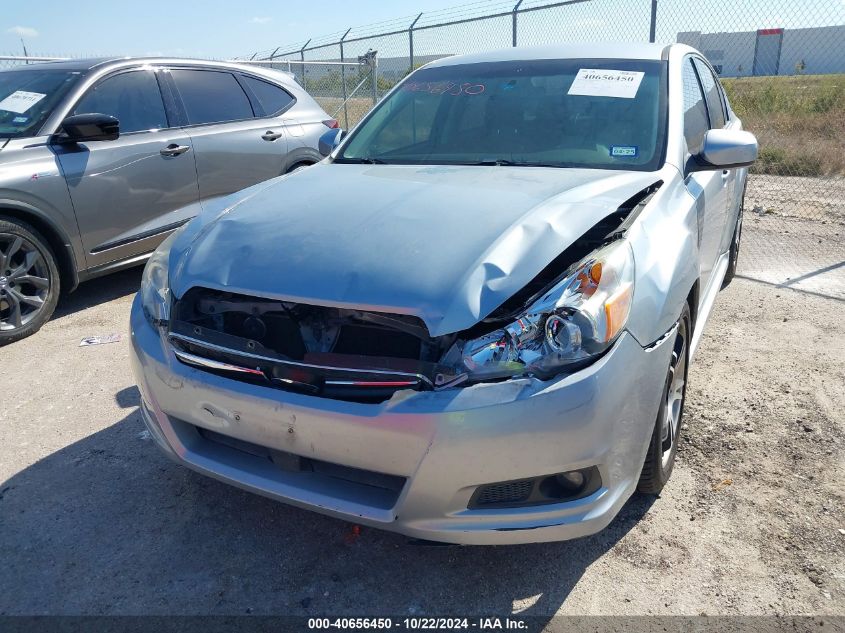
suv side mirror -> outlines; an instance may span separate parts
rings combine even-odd
[[[62,121],[61,132],[56,139],[59,143],[72,143],[88,141],[103,141],[116,140],[119,136],[119,122],[117,118],[109,115],[97,113],[71,115]]]
[[[318,144],[318,150],[323,157],[329,156],[339,144],[344,135],[344,130],[337,128],[327,130],[319,139]]]
[[[758,153],[758,146],[756,138],[752,133],[746,131],[731,129],[714,129],[706,132],[702,148],[699,154],[695,156],[691,166],[691,171],[698,171],[744,167],[752,165],[756,160]]]

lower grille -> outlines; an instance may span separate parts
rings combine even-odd
[[[497,484],[482,487],[479,492],[475,501],[477,505],[486,505],[508,503],[516,503],[527,500],[531,493],[533,487],[534,481],[530,479],[527,480]]]
[[[193,429],[201,440],[190,444],[194,452],[203,453],[217,461],[229,462],[243,468],[243,459],[256,460],[256,468],[265,471],[268,467],[277,473],[275,478],[283,483],[382,509],[390,509],[395,505],[407,480],[403,477],[376,472],[305,457],[256,444],[183,422],[177,421],[178,426]]]

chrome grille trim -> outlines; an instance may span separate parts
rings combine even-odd
[[[433,389],[435,385],[425,376],[420,374],[397,371],[336,367],[332,366],[311,364],[302,362],[276,358],[268,356],[235,350],[180,334],[171,332],[169,336],[169,341],[177,343],[184,343],[211,351],[263,362],[276,364],[294,368],[300,368],[321,371],[344,373],[357,373],[378,376],[399,376],[413,379],[417,382],[424,383]],[[218,362],[193,354],[188,354],[192,357],[212,362]],[[187,354],[180,350],[174,349],[174,353],[179,357],[178,353]],[[237,368],[239,366],[231,365],[231,367]]]
[[[267,378],[263,371],[256,369],[239,366],[199,356],[176,349],[175,348],[174,353],[179,360],[186,364],[192,365],[215,370],[233,372],[259,376]]]

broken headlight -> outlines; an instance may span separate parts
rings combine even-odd
[[[166,325],[169,319],[170,302],[169,279],[169,266],[170,248],[178,232],[178,230],[166,238],[148,260],[143,272],[139,292],[144,313],[148,320],[154,325]]]
[[[459,343],[449,352],[457,373],[466,373],[470,382],[499,379],[531,374],[545,380],[569,368],[580,366],[596,358],[610,347],[624,328],[629,314],[633,292],[634,266],[632,249],[624,239],[598,249],[570,268],[559,281],[510,325],[475,339]]]

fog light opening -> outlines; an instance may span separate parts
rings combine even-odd
[[[539,483],[539,492],[548,499],[567,500],[578,498],[584,496],[591,478],[590,475],[590,469],[584,469],[580,470],[568,471],[546,477]]]
[[[564,488],[568,488],[574,492],[579,492],[583,487],[586,481],[584,474],[580,471],[570,471],[556,475],[557,482]]]
[[[576,470],[525,479],[508,481],[485,485],[476,489],[468,504],[469,509],[509,508],[535,506],[572,501],[590,496],[600,489],[602,482],[598,468],[593,466]]]

